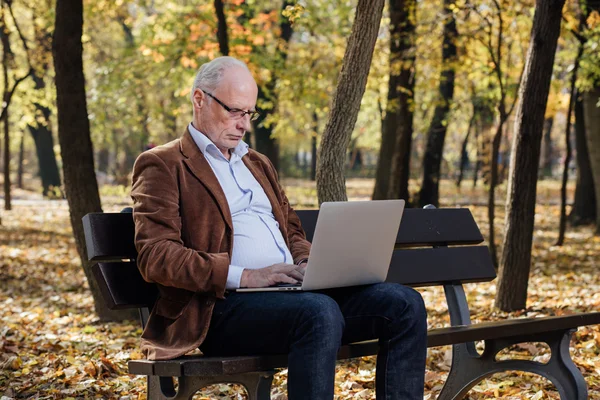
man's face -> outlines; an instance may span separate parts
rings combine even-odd
[[[207,136],[228,159],[229,157],[229,150],[235,148],[243,137],[246,131],[251,129],[250,115],[245,115],[241,118],[233,115],[215,100],[209,96],[200,89],[196,89],[194,93],[194,116],[193,123],[196,128]],[[219,86],[213,91],[209,93],[231,109],[237,109],[254,111],[258,92],[257,85],[249,72],[242,68],[233,67],[226,70]]]

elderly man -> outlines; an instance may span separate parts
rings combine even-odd
[[[204,354],[222,356],[288,353],[288,391],[290,399],[333,399],[336,353],[342,343],[379,338],[380,346],[377,363],[377,399],[422,399],[426,350],[426,314],[421,296],[411,288],[387,283],[314,292],[273,292],[237,293],[232,290],[241,287],[265,287],[276,284],[301,282],[310,247],[297,217],[278,182],[275,169],[266,157],[249,148],[242,140],[256,116],[257,86],[245,63],[230,57],[220,57],[202,66],[196,75],[191,94],[194,118],[181,138],[141,154],[134,166],[132,196],[134,200],[135,242],[139,254],[138,265],[144,278],[158,285],[159,296],[142,337],[142,348],[150,360],[175,358],[199,347]]]

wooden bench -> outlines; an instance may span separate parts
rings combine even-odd
[[[460,399],[481,380],[497,372],[512,370],[532,372],[544,376],[555,385],[563,400],[587,400],[587,388],[583,376],[570,357],[569,346],[572,335],[578,326],[590,325],[600,323],[600,313],[589,313],[566,316],[508,320],[471,324],[466,296],[462,284],[472,282],[492,281],[496,276],[487,247],[479,244],[484,240],[469,209],[406,209],[398,235],[387,281],[418,287],[443,285],[452,326],[428,330],[428,347],[452,345],[452,363],[448,377],[438,399]],[[258,355],[249,357],[218,357],[186,356],[166,361],[135,360],[129,362],[129,373],[148,376],[148,399],[191,399],[195,392],[208,385],[216,383],[238,383],[246,388],[250,399],[269,399],[272,378],[278,368],[286,368],[288,355],[264,356]],[[139,308],[143,327],[157,296],[155,285],[144,281],[138,271],[135,260],[137,255],[134,246],[134,226],[131,213],[94,213],[86,215],[83,220],[89,260],[100,262],[93,267],[94,275],[99,284],[105,301],[111,309]],[[497,360],[496,355],[511,345],[525,342],[546,342],[551,350],[551,357],[547,363],[525,360]],[[377,340],[342,346],[337,358],[344,359],[377,354]],[[298,211],[309,241],[311,240],[319,210]],[[485,350],[478,354],[474,341],[484,341]]]

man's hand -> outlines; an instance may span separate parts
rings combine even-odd
[[[279,263],[260,269],[244,269],[241,278],[240,287],[247,287],[254,288],[271,286],[282,283],[285,284],[295,284],[303,281],[305,271],[306,263],[299,265]]]

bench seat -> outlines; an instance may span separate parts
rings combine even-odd
[[[474,341],[513,338],[524,338],[529,335],[535,335],[541,333],[562,332],[566,329],[572,329],[582,326],[600,323],[600,312],[584,314],[577,314],[565,316],[504,320],[468,325],[454,326],[432,329],[428,333],[428,347],[434,347]],[[192,355],[164,361],[136,360],[129,362],[129,373],[140,375],[172,376],[174,377],[203,375],[210,376],[228,375],[259,371],[265,371],[287,367],[287,355],[227,357],[207,357],[200,355]],[[372,355],[377,353],[377,340],[363,342],[346,345],[340,348],[338,359],[346,359]]]

